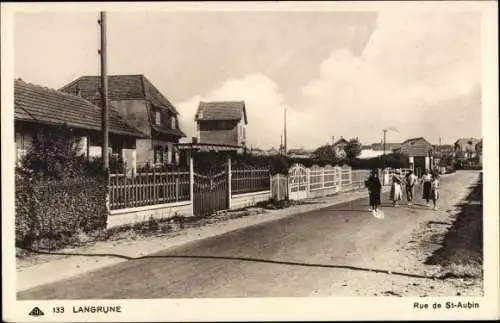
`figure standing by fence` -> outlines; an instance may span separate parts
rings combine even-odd
[[[413,201],[414,191],[414,187],[417,181],[417,178],[413,172],[413,171],[410,170],[407,174],[405,180],[406,178],[406,191],[408,203],[408,205],[412,205]]]
[[[403,180],[402,178],[399,170],[396,170],[394,176],[393,174],[392,180],[390,196],[394,207],[398,207],[400,202],[402,199],[402,190]]]
[[[426,169],[423,176],[422,177],[421,181],[420,186],[423,186],[423,199],[426,200],[426,204],[429,208],[430,204],[431,196],[431,188],[432,176],[429,171],[430,170]]]
[[[365,182],[369,192],[369,210],[373,212],[375,217],[379,212],[379,207],[381,204],[381,190],[382,186],[379,178],[377,170],[373,169],[370,174],[368,178]]]

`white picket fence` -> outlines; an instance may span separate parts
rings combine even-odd
[[[283,199],[287,197],[291,200],[299,200],[307,198],[326,196],[334,194],[339,192],[362,188],[364,187],[364,181],[368,178],[369,170],[354,170],[349,166],[345,165],[341,167],[328,165],[324,167],[320,167],[316,165],[308,168],[300,164],[294,164],[289,170],[288,176],[280,175],[273,176],[272,181],[272,196],[276,199]],[[283,190],[283,184],[287,184],[287,189]],[[287,180],[283,181],[284,176]],[[280,188],[279,192],[275,190]]]

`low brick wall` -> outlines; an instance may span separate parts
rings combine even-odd
[[[134,224],[140,222],[148,221],[152,217],[155,219],[163,219],[171,217],[175,215],[184,216],[193,216],[193,209],[191,201],[182,201],[184,202],[179,202],[131,208],[114,210],[111,211],[107,223],[107,229],[120,226]]]
[[[311,198],[322,197],[335,194],[340,191],[339,188],[335,187],[330,187],[332,188],[321,189],[313,190],[308,193],[308,198]]]
[[[234,195],[231,197],[230,208],[233,209],[238,209],[251,206],[264,201],[271,199],[271,191],[264,191],[260,192],[249,193]]]

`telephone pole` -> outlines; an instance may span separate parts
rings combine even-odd
[[[108,132],[109,134],[108,111],[108,90],[107,67],[107,59],[106,36],[106,12],[100,12],[100,18],[98,22],[100,26],[101,46],[99,51],[101,63],[101,88],[102,128],[103,144],[102,148],[103,168],[107,172],[109,168],[109,154],[108,150],[109,144],[109,139]]]
[[[286,113],[287,111],[285,107],[284,112],[284,155],[287,156],[287,132],[286,117]]]
[[[283,142],[283,135],[281,135],[280,138],[280,147],[279,149],[280,155],[283,155],[283,147],[284,149]]]
[[[385,157],[386,153],[386,134],[388,130],[387,129],[383,129],[383,154]]]

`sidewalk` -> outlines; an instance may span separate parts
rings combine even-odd
[[[24,267],[18,264],[16,279],[18,292],[34,287],[76,276],[135,258],[159,252],[163,250],[176,247],[191,242],[223,234],[235,230],[287,217],[296,214],[307,212],[362,198],[367,198],[366,188],[347,192],[328,197],[323,197],[303,200],[306,204],[293,206],[285,209],[267,211],[263,213],[206,225],[201,227],[188,228],[176,233],[173,237],[164,236],[156,236],[135,240],[107,241],[100,241],[91,246],[86,246],[58,251],[46,256],[50,259],[45,262]],[[387,192],[390,187],[383,187],[383,192]]]

